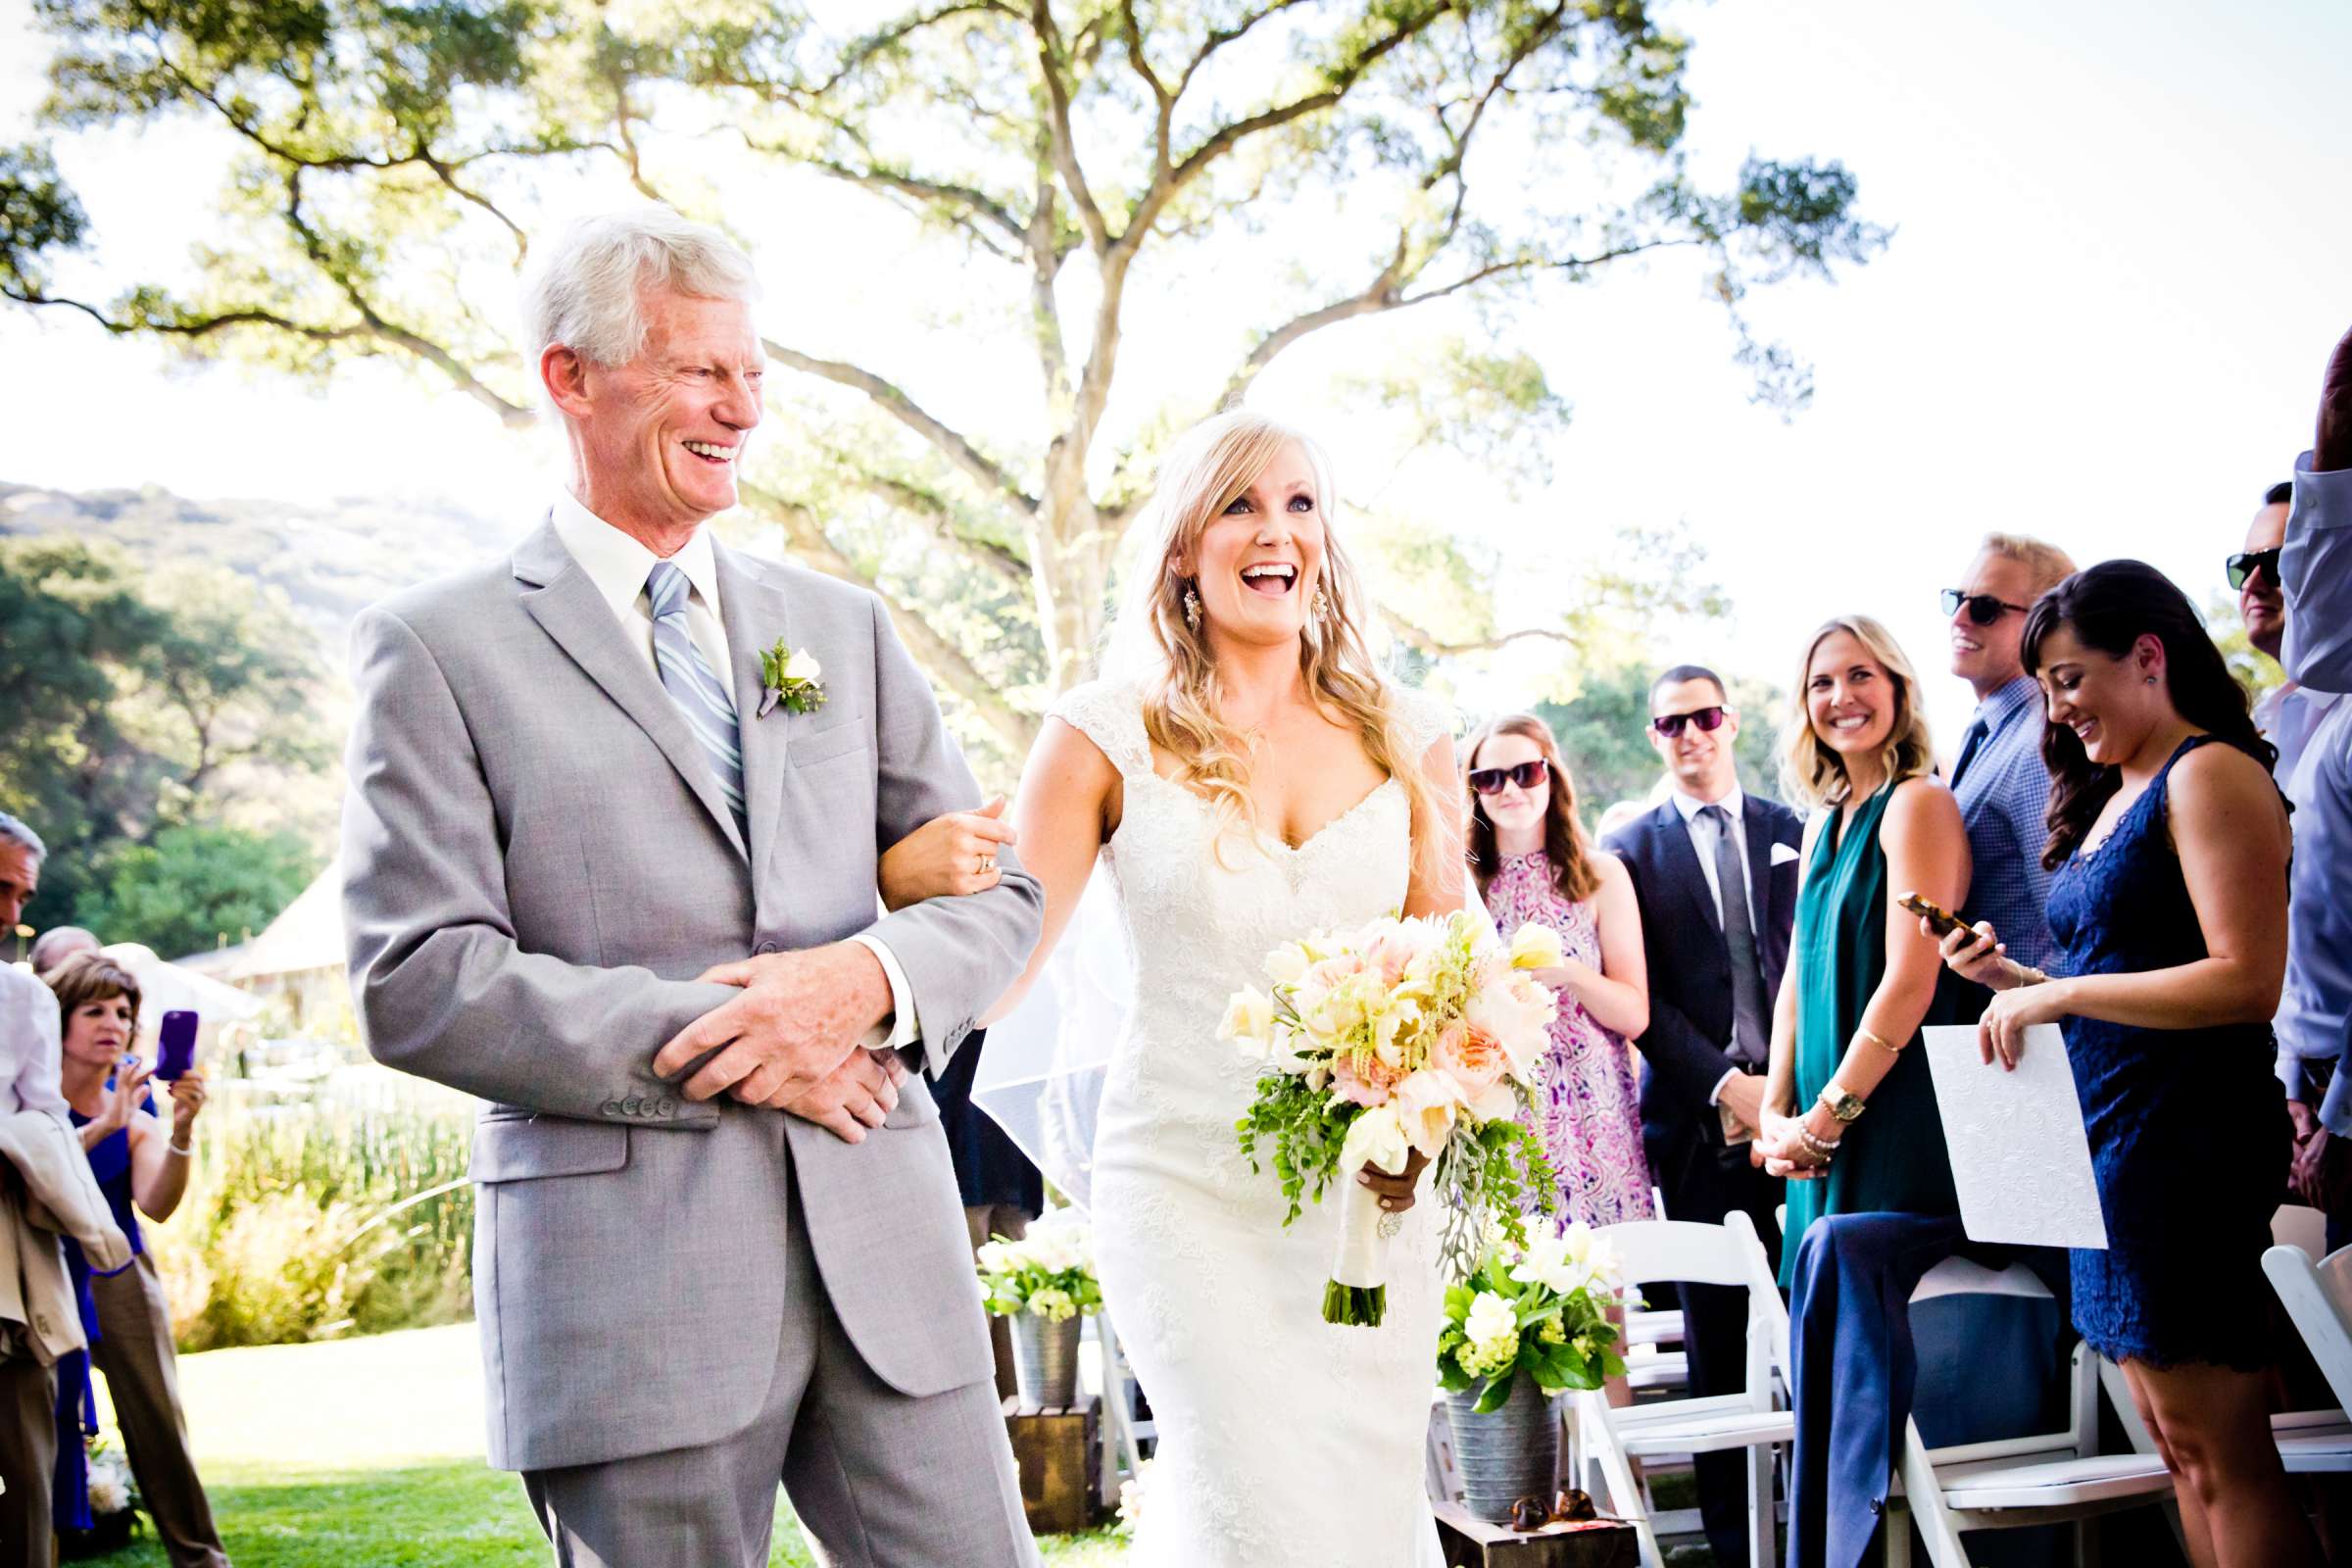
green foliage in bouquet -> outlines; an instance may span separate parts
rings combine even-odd
[[[1526,1245],[1525,1216],[1518,1205],[1519,1195],[1525,1195],[1547,1219],[1557,1210],[1557,1179],[1538,1138],[1520,1121],[1497,1119],[1479,1128],[1473,1138],[1456,1140],[1442,1152],[1435,1177],[1434,1199],[1443,1217],[1441,1253],[1465,1274],[1480,1252],[1482,1216],[1492,1216],[1492,1223],[1512,1246]]]
[[[1563,1238],[1544,1236],[1522,1248],[1498,1239],[1465,1280],[1447,1287],[1438,1353],[1439,1383],[1447,1394],[1476,1393],[1475,1410],[1484,1413],[1501,1408],[1519,1373],[1525,1372],[1546,1397],[1567,1390],[1592,1390],[1625,1369],[1615,1346],[1620,1332],[1605,1314],[1616,1298],[1613,1287],[1614,1262],[1605,1244],[1579,1223]]]
[[[1342,1148],[1357,1107],[1302,1077],[1284,1072],[1269,1072],[1258,1079],[1255,1099],[1236,1124],[1242,1152],[1254,1174],[1262,1169],[1258,1149],[1262,1140],[1287,1203],[1284,1225],[1297,1221],[1306,1200],[1320,1201],[1339,1166]]]
[[[1029,1311],[1049,1321],[1064,1321],[1076,1314],[1100,1310],[1102,1303],[1100,1285],[1094,1269],[1089,1233],[1081,1225],[1047,1222],[1017,1241],[997,1235],[977,1251],[977,1267],[986,1296],[985,1308],[993,1316],[1010,1317]]]

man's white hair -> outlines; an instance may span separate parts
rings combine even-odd
[[[539,249],[543,261],[532,269],[523,288],[522,309],[530,364],[535,366],[546,347],[562,344],[595,365],[626,365],[642,351],[648,332],[638,299],[642,288],[666,289],[696,297],[752,301],[760,294],[756,274],[746,254],[717,229],[686,220],[667,207],[647,204],[574,220]]]

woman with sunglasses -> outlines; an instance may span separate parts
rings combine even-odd
[[[2271,1061],[2271,1022],[2280,998],[2289,924],[2288,816],[2272,777],[2273,749],[2255,733],[2246,698],[2186,597],[2152,566],[2114,560],[2081,571],[2036,603],[2026,624],[2024,655],[2048,703],[2044,752],[2053,780],[2045,861],[2055,872],[2047,916],[2058,945],[2053,976],[2006,957],[1990,925],[1951,933],[1942,946],[1951,968],[1997,992],[1979,1028],[1986,1063],[2014,1064],[2028,1027],[2059,1023],[2087,1129],[2109,1245],[2071,1253],[2073,1321],[2088,1346],[2119,1366],[2174,1478],[2189,1558],[2199,1568],[2287,1568],[2316,1561],[2312,1538],[2288,1489],[2267,1416],[2268,1297],[2259,1262],[2286,1176],[2289,1123]]]
[[[1865,616],[1827,621],[1811,638],[1798,674],[1801,707],[1789,725],[1781,766],[1789,801],[1811,808],[1790,956],[1776,1008],[1763,1128],[1751,1152],[1771,1174],[1788,1177],[1786,1235],[1797,1239],[1817,1217],[1855,1212],[1957,1213],[1957,1199],[1927,1059],[1915,1047],[1923,1023],[1953,1021],[1964,987],[1947,982],[1936,946],[1894,899],[1913,890],[1946,907],[1958,907],[1971,879],[1968,842],[1954,796],[1934,774],[1933,749],[1914,669],[1883,625]],[[1784,1247],[1781,1283],[1792,1284],[1799,1248]]]
[[[1535,1126],[1557,1179],[1559,1227],[1580,1220],[1594,1226],[1654,1217],[1628,1042],[1647,1029],[1649,1006],[1639,906],[1630,876],[1615,857],[1594,851],[1578,823],[1573,786],[1549,727],[1530,714],[1495,718],[1466,748],[1470,864],[1487,906],[1504,939],[1530,920],[1557,931],[1567,959],[1538,977],[1559,993],[1560,1004],[1534,1096]]]

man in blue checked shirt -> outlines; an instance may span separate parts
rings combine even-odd
[[[2034,967],[2045,967],[2053,950],[2045,912],[2051,873],[2042,866],[2050,779],[2042,758],[2043,707],[2037,684],[2023,668],[2021,648],[2026,612],[2037,597],[2075,572],[2066,553],[2038,540],[2002,533],[1987,534],[1958,587],[1943,590],[1942,607],[1949,617],[1953,673],[1970,683],[1978,702],[1950,774],[1970,843],[1973,876],[1963,919],[1989,921],[2003,936],[2009,956]]]
[[[2346,332],[2329,362],[2313,451],[2297,462],[2280,566],[2288,612],[2281,662],[2291,679],[2324,708],[2293,764],[2278,780],[2295,807],[2286,977],[2278,1017],[2278,1062],[2298,1144],[2291,1181],[2299,1198],[2329,1214],[2329,1247],[2342,1245],[2352,1212],[2352,1076],[2342,1058],[2352,1020],[2352,903],[2343,896],[2352,879],[2352,332]]]

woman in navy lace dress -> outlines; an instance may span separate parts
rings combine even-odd
[[[2088,1131],[2110,1246],[2072,1253],[2074,1318],[2087,1344],[2121,1367],[2173,1474],[2190,1557],[2199,1568],[2286,1568],[2319,1560],[2305,1521],[2288,1489],[2268,1421],[2265,1381],[2268,1291],[2258,1264],[2285,1177],[2290,1138],[2268,1028],[2281,990],[2287,919],[2288,822],[2245,699],[2184,595],[2151,566],[2118,560],[2078,572],[2034,606],[2023,651],[2047,699],[2044,752],[2052,776],[2049,918],[2060,973],[2048,977],[2000,956],[1989,925],[1951,935],[1943,946],[1953,968],[1998,991],[1980,1027],[1986,1062],[2014,1063],[2028,1026],[2061,1022]]]

